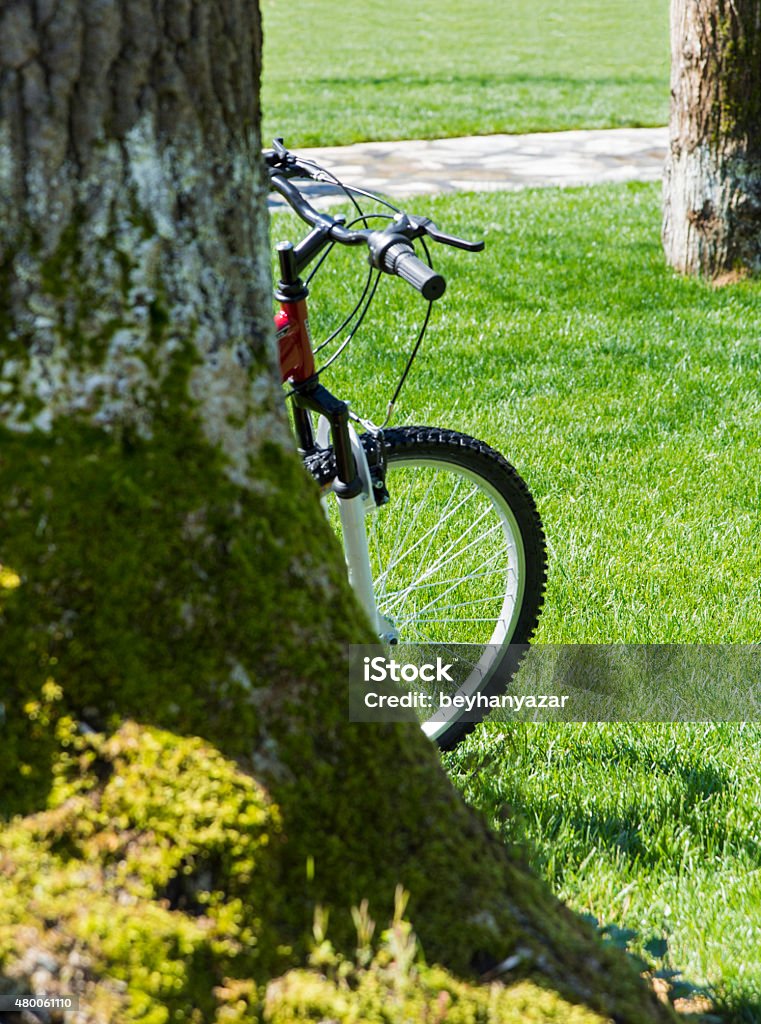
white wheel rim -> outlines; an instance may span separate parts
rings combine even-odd
[[[402,643],[430,643],[455,649],[468,641],[484,647],[482,652],[456,693],[469,696],[481,690],[499,659],[500,649],[513,638],[521,610],[525,585],[525,552],[518,523],[506,500],[493,485],[472,470],[445,459],[410,455],[389,461],[388,484],[392,502],[367,518],[368,543],[379,612],[395,621]],[[426,735],[434,741],[463,716],[463,710],[442,709],[421,725]],[[458,575],[457,564],[464,564],[466,571]],[[402,473],[415,475],[403,480]]]

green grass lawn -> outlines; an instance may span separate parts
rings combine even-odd
[[[421,0],[417,3],[389,0],[382,4],[345,4],[336,0],[297,0],[287,5],[275,0],[263,0],[264,51],[263,92],[263,140],[282,134],[291,147],[348,143],[368,139],[432,138],[462,135],[665,124],[668,115],[668,0],[554,3],[543,0],[473,0],[465,6],[455,0]]]
[[[757,642],[761,591],[761,320],[761,284],[748,282],[717,291],[700,281],[680,279],[665,268],[659,242],[659,188],[629,185],[414,200],[408,207],[463,235],[486,237],[486,252],[475,256],[437,248],[435,256],[450,282],[399,406],[398,422],[446,425],[479,436],[506,454],[530,484],[546,525],[550,564],[545,608],[537,637],[540,642]],[[601,922],[637,933],[630,944],[658,967],[679,971],[692,984],[709,985],[728,1021],[750,1024],[761,1019],[761,848],[759,726],[730,725],[500,725],[481,726],[445,764],[470,801],[483,809],[507,840],[526,844],[531,860],[566,900]],[[385,279],[366,325],[324,380],[362,413],[380,420],[425,305],[403,282]],[[343,251],[315,278],[311,320],[317,336],[340,321],[364,272],[357,251]],[[294,221],[276,217],[274,237],[294,236]]]
[[[435,308],[428,337],[405,389],[395,422],[446,426],[472,434],[502,451],[531,485],[546,528],[550,565],[545,607],[538,637],[540,642],[756,642],[761,620],[761,428],[759,283],[747,283],[716,291],[700,281],[679,279],[665,268],[659,242],[659,198],[656,186],[629,185],[567,191],[552,190],[418,200],[408,206],[462,235],[486,236],[486,251],[475,255],[437,248],[437,263],[449,280],[448,292]],[[361,412],[380,421],[426,305],[401,281],[384,278],[372,310],[352,345],[324,379]],[[353,250],[339,253],[315,279],[311,317],[317,338],[347,310],[364,267],[362,255]],[[275,239],[290,232],[278,221]]]
[[[761,731],[757,725],[505,725],[499,732],[483,726],[454,753],[445,757],[447,769],[470,803],[481,808],[504,840],[524,846],[531,862],[551,883],[555,891],[579,911],[590,914],[656,970],[680,972],[677,983],[706,988],[725,1024],[757,1024],[761,1017],[761,831],[758,807],[761,772],[758,755]]]

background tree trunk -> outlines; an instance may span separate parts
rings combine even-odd
[[[761,266],[761,0],[671,0],[671,42],[672,52],[670,142],[664,185],[663,243],[668,263],[681,272],[715,277],[732,272],[758,271]]]
[[[302,959],[316,903],[336,908],[330,935],[344,948],[353,942],[349,908],[367,897],[381,922],[389,915],[398,882],[411,892],[410,912],[429,957],[469,972],[518,950],[522,973],[631,1024],[668,1018],[628,964],[555,900],[463,804],[440,769],[436,754],[415,725],[358,726],[348,723],[345,643],[369,639],[317,499],[292,450],[281,405],[272,332],[266,208],[257,108],[260,49],[258,10],[249,0],[56,0],[22,0],[4,5],[0,17],[0,324],[3,362],[0,401],[0,689],[4,712],[0,759],[2,814],[24,813],[0,842],[1,970],[28,979],[40,949],[101,998],[133,999],[128,1010],[103,1009],[97,1020],[130,1020],[152,1007],[158,1019],[213,1020],[232,985],[258,982]]]

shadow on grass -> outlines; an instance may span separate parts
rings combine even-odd
[[[705,804],[706,799],[723,792],[728,784],[728,775],[711,767],[672,766],[667,773],[672,779],[679,775],[681,783],[662,796],[657,807],[643,809],[641,800],[635,799],[619,813],[576,813],[567,819],[568,826],[580,837],[593,838],[596,845],[613,850],[631,860],[654,869],[664,863],[663,845],[655,841],[669,822],[678,822],[682,829],[687,828],[702,849],[709,844],[713,850],[731,847],[736,854],[744,854],[756,860],[761,858],[761,849],[756,841],[730,825],[725,819],[712,820],[709,835],[705,826],[701,826],[700,810]],[[654,774],[662,779],[658,769],[654,764]]]

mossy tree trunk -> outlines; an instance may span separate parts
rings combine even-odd
[[[663,243],[668,263],[680,272],[716,278],[728,274],[756,272],[761,268],[761,0],[671,0],[671,44],[672,50],[670,143],[664,187]]]
[[[233,714],[237,701],[250,706],[251,678],[274,678],[291,657],[298,626],[312,611],[298,584],[311,577],[329,592],[338,570],[314,565],[285,542],[318,516],[294,494],[305,489],[292,456],[275,373],[264,178],[259,141],[258,81],[261,40],[257,7],[246,0],[169,3],[117,0],[94,4],[29,1],[4,5],[0,19],[0,198],[0,327],[2,331],[0,560],[22,582],[6,602],[1,661],[7,695],[53,676],[99,726],[113,713],[147,716],[177,728],[213,728],[240,750],[251,738],[253,714]]]
[[[520,969],[625,1022],[667,1017],[617,951],[606,950],[489,833],[462,803],[441,771],[434,751],[414,725],[353,726],[347,721],[344,644],[368,639],[318,501],[292,451],[279,398],[272,332],[266,208],[258,122],[260,31],[257,8],[246,0],[56,0],[17,0],[0,12],[0,329],[3,333],[0,408],[0,647],[2,812],[27,814],[0,852],[4,904],[30,917],[0,927],[0,961],[24,963],[23,942],[68,944],[152,999],[182,1010],[241,972],[282,968],[300,958],[316,902],[336,908],[330,931],[338,944],[350,943],[350,907],[367,897],[380,921],[389,913],[397,882],[411,892],[410,912],[428,955],[464,972],[520,951]],[[164,960],[190,958],[204,978],[163,987]],[[179,736],[198,735],[245,770],[248,784]],[[122,964],[114,949],[130,928],[146,936],[147,952]],[[77,886],[87,885],[93,910],[85,928]]]

